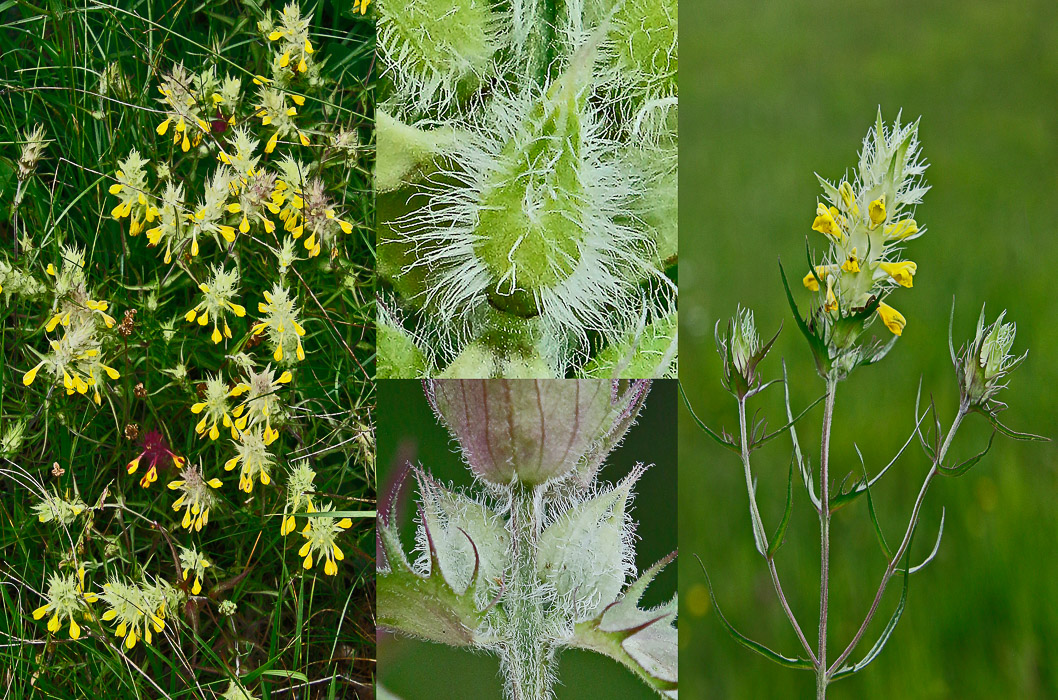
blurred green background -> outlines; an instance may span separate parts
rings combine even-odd
[[[764,369],[768,378],[779,378],[784,357],[794,380],[794,406],[805,406],[824,389],[784,300],[776,258],[802,275],[806,235],[818,247],[823,241],[810,229],[819,189],[814,172],[833,180],[851,166],[879,105],[890,123],[902,107],[905,118],[922,117],[920,132],[931,186],[915,218],[930,231],[907,247],[920,266],[913,289],[895,292],[890,301],[909,321],[903,337],[883,364],[860,370],[838,388],[832,471],[838,479],[859,467],[852,444],[858,444],[872,474],[885,464],[910,433],[917,380],[934,396],[945,426],[956,409],[957,390],[945,343],[949,310],[955,296],[955,346],[970,336],[983,301],[991,315],[1006,307],[1019,329],[1016,348],[1033,350],[1002,396],[1011,406],[1002,417],[1010,426],[1055,437],[1058,377],[1054,271],[1058,262],[1055,215],[1058,207],[1058,5],[1052,1],[1012,2],[918,0],[910,2],[701,3],[683,15],[681,161],[681,378],[699,414],[711,424],[737,430],[736,404],[722,389],[711,329],[741,303],[754,309],[763,335],[786,326]],[[948,510],[944,538],[937,560],[912,578],[907,609],[887,648],[862,674],[831,686],[831,698],[1058,698],[1058,561],[1055,551],[1058,452],[1053,443],[1017,443],[998,438],[990,455],[965,477],[933,482],[912,557],[922,559],[932,545],[942,506]],[[800,649],[773,594],[763,560],[753,550],[742,469],[737,459],[697,431],[681,408],[679,481],[682,698],[810,697],[815,684],[810,673],[779,668],[728,638],[711,608],[695,553],[708,565],[723,612],[746,634],[788,655]],[[869,523],[865,502],[838,511],[833,522],[830,658],[845,647],[869,606],[885,563]],[[814,639],[818,613],[818,522],[802,489],[796,485],[793,522],[778,560],[784,585],[809,639]],[[916,447],[873,489],[879,515],[890,542],[902,533],[928,462]],[[790,453],[789,439],[779,439],[754,456],[763,516],[770,533],[781,517]],[[956,440],[955,457],[968,456],[987,443],[988,424],[974,415]],[[891,587],[855,659],[869,649],[897,600],[899,585]],[[818,465],[820,414],[818,407],[800,428],[801,443]],[[755,401],[773,428],[782,424],[780,388]]]
[[[638,462],[653,464],[638,484],[631,516],[637,521],[636,566],[640,572],[676,548],[676,429],[677,397],[675,380],[655,380],[637,425],[632,428],[623,444],[611,454],[600,474],[600,480],[613,483],[623,477]],[[497,658],[444,646],[380,634],[378,648],[378,681],[404,700],[497,700],[503,696]],[[423,466],[441,481],[460,487],[471,486],[472,480],[449,434],[436,420],[424,396],[421,382],[414,380],[379,381],[376,421],[380,491],[385,492],[396,469],[409,461]],[[557,700],[612,698],[647,700],[658,696],[621,665],[603,656],[579,651],[567,651],[559,654]],[[641,605],[653,607],[670,599],[677,585],[677,568],[671,565],[649,587]],[[413,502],[406,496],[402,502],[405,549],[409,552],[413,541]]]

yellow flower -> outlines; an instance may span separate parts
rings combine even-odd
[[[833,276],[828,276],[827,280],[827,286],[826,299],[824,305],[824,310],[829,313],[838,309],[838,300],[833,290]]]
[[[853,248],[851,252],[847,256],[846,260],[841,266],[843,270],[852,273],[856,273],[860,271],[857,255],[857,249]]]
[[[885,227],[884,236],[889,239],[903,239],[915,234],[919,231],[916,221],[912,218],[896,222]]]
[[[324,571],[326,575],[336,575],[338,571],[337,561],[343,561],[344,553],[335,541],[338,534],[351,527],[352,523],[351,519],[347,518],[338,519],[324,516],[310,519],[303,529],[301,534],[308,539],[299,550],[298,555],[303,558],[303,568],[307,570],[312,568],[314,557],[316,561],[324,560]],[[318,513],[326,514],[332,510],[332,506],[328,503]],[[315,527],[311,521],[316,521]]]
[[[872,230],[885,221],[886,217],[886,208],[884,194],[882,197],[871,202],[869,206],[868,212],[870,219]]]
[[[906,324],[906,320],[902,314],[892,307],[884,303],[879,303],[878,309],[878,313],[883,322],[890,331],[895,335],[900,336]]]
[[[839,213],[834,207],[827,208],[824,204],[820,203],[817,207],[816,217],[813,222],[812,229],[829,236],[839,241],[843,239],[845,235],[838,221]]]
[[[879,264],[879,267],[891,277],[895,281],[902,286],[909,288],[913,286],[913,277],[917,270],[917,263],[910,261],[903,261],[894,263],[884,262]]]
[[[359,11],[361,15],[366,14],[367,9],[371,2],[371,0],[354,0],[353,7],[353,13]]]
[[[828,272],[826,267],[822,265],[816,265],[814,273],[810,272],[803,278],[802,282],[805,287],[812,291],[819,291],[819,281],[826,279]]]
[[[186,508],[181,524],[184,529],[199,531],[207,524],[209,511],[215,502],[215,497],[211,490],[219,488],[223,483],[218,479],[214,478],[207,481],[203,479],[202,472],[199,467],[189,465],[179,474],[183,478],[170,482],[167,486],[170,490],[182,490],[182,494],[174,503],[172,508],[177,511],[182,507]]]

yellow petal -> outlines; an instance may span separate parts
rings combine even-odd
[[[878,313],[886,327],[895,335],[900,336],[906,324],[906,320],[900,312],[883,302],[878,305]]]
[[[49,608],[49,604],[44,604],[46,605],[40,607],[33,611],[32,616],[34,620],[40,620],[47,612]]]
[[[917,264],[911,261],[906,261],[902,262],[893,263],[883,262],[878,265],[884,271],[895,281],[902,286],[909,288],[913,286],[913,277],[917,271]]]
[[[172,119],[168,118],[161,123],[159,125],[156,129],[157,135],[163,135],[166,133],[171,120]]]
[[[880,224],[884,222],[886,218],[886,211],[885,200],[884,196],[871,202],[869,205],[868,213],[871,221],[871,229],[875,228]]]
[[[78,639],[81,634],[81,630],[75,620],[71,618],[69,631],[71,639]]]

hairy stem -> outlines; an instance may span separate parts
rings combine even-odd
[[[827,381],[821,443],[820,470],[820,491],[821,555],[819,633],[816,660],[817,700],[824,700],[829,679],[827,668],[827,621],[829,601],[829,574],[830,528],[831,514],[829,500],[829,448],[837,381],[829,376]]]
[[[750,456],[747,431],[745,400],[741,399],[739,403],[739,415],[741,435],[741,451],[750,502],[751,519],[756,541],[759,533],[758,549],[766,560],[774,589],[785,613],[803,647],[814,663],[816,659],[815,654],[807,640],[787,600],[780,581],[773,556],[768,551],[768,545],[755,497],[750,464]]]
[[[894,554],[885,571],[868,613],[850,643],[827,671],[828,678],[836,672],[856,647],[876,613],[888,583],[894,574],[909,545],[921,511],[925,496],[932,481],[940,471],[938,466],[942,463],[963,420],[969,412],[969,408],[964,402],[960,407],[947,434],[921,487],[913,507],[909,523],[900,545]]]
[[[501,663],[509,696],[513,700],[546,700],[551,697],[551,650],[544,642],[545,617],[543,604],[536,592],[538,540],[540,535],[542,514],[541,493],[539,488],[528,489],[517,486],[513,490],[510,520],[513,550],[511,579],[503,599],[506,616]]]

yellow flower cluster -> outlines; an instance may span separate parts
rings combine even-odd
[[[46,367],[58,383],[60,380],[68,395],[80,394],[86,395],[91,388],[94,402],[101,405],[101,388],[105,377],[116,381],[121,373],[102,361],[103,342],[101,337],[102,327],[109,329],[115,325],[115,319],[108,314],[109,302],[91,298],[84,273],[84,254],[79,248],[65,247],[58,269],[53,263],[47,266],[46,273],[54,279],[55,305],[52,316],[45,326],[45,332],[51,333],[61,326],[64,334],[57,340],[49,340],[51,352],[46,355],[33,367],[23,375],[23,385],[31,386],[41,369]]]
[[[307,539],[297,554],[303,558],[303,568],[307,570],[312,568],[315,556],[315,561],[324,560],[324,572],[328,575],[336,575],[338,570],[336,562],[344,560],[344,554],[335,541],[338,534],[352,526],[351,518],[339,519],[325,515],[334,509],[331,505],[327,504],[318,511],[318,517],[311,518],[302,531],[302,535]]]
[[[922,184],[921,175],[926,166],[920,160],[917,136],[917,123],[901,126],[898,118],[893,126],[887,130],[880,117],[865,140],[856,177],[853,181],[845,179],[836,186],[820,178],[826,202],[818,203],[812,229],[826,236],[829,247],[825,262],[814,266],[802,280],[804,287],[820,294],[820,307],[825,314],[838,318],[860,311],[876,300],[884,299],[895,287],[912,287],[917,268],[916,262],[901,259],[904,243],[924,233],[910,212],[928,188]],[[906,324],[903,314],[880,300],[877,305],[877,315],[892,333],[900,336]]]

